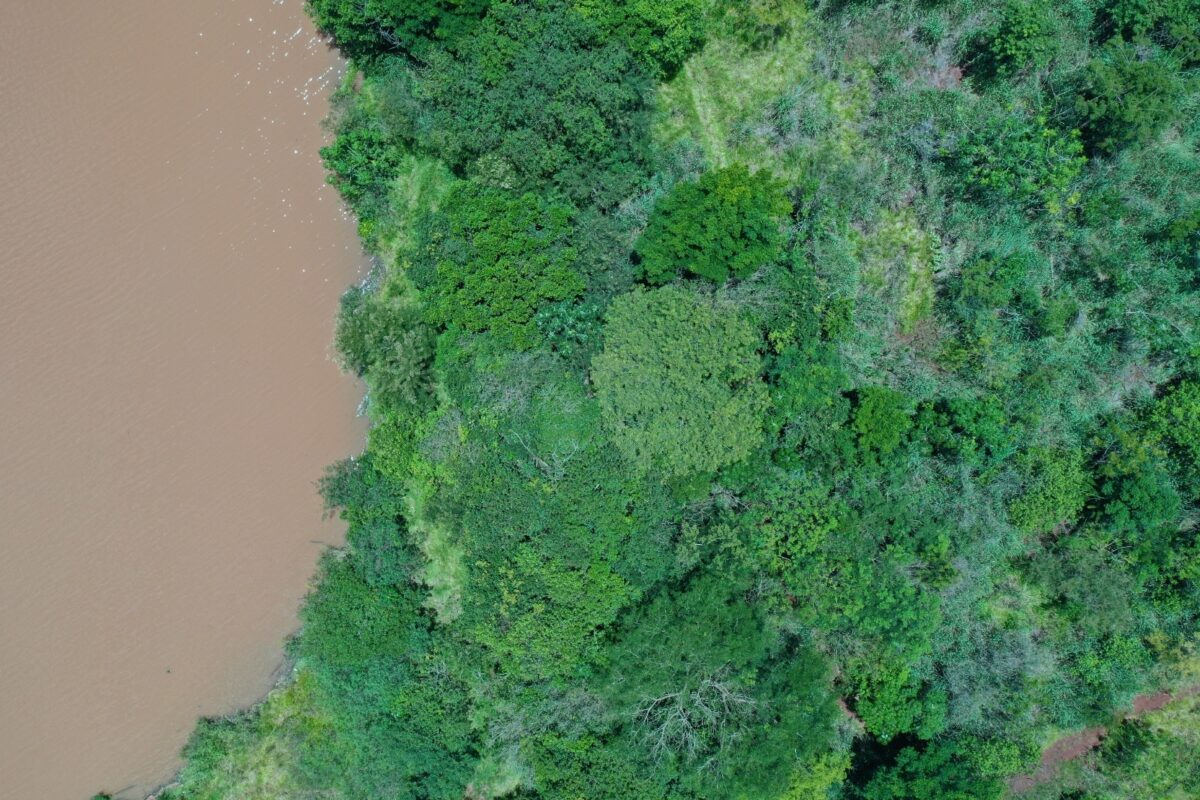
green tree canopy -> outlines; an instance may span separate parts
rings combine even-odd
[[[647,84],[636,62],[624,47],[603,37],[597,26],[560,1],[536,0],[527,3],[497,2],[472,36],[427,54],[420,81],[413,85],[414,100],[407,123],[418,143],[461,170],[483,156],[508,164],[522,188],[554,187],[579,204],[613,205],[644,179]]]
[[[704,40],[704,3],[699,0],[576,0],[576,6],[586,15],[599,21],[602,26],[624,42],[650,72],[659,78],[669,78],[675,74],[689,54],[700,47]]]
[[[761,379],[757,337],[753,329],[733,312],[718,308],[715,302],[683,287],[665,287],[649,291],[639,290],[616,299],[608,311],[605,332],[605,350],[593,359],[593,376],[603,413],[619,449],[635,464],[669,478],[714,470],[744,457],[761,441],[762,417],[767,405],[767,390]]]
[[[430,321],[476,333],[490,331],[509,346],[525,350],[540,341],[541,335],[533,321],[538,309],[545,303],[574,297],[584,289],[582,280],[573,267],[577,255],[569,243],[573,209],[564,203],[546,200],[532,193],[518,195],[469,180],[454,188],[438,213],[428,220],[416,254],[411,276],[424,295]]]
[[[485,14],[491,0],[308,0],[306,6],[317,27],[331,36],[348,57],[365,61],[386,53],[410,53],[421,48],[428,40],[446,39],[465,32]]]
[[[743,278],[781,256],[784,240],[780,225],[793,208],[783,192],[783,184],[763,170],[751,174],[745,165],[736,164],[726,168],[706,173],[697,181],[677,184],[671,192],[659,201],[635,248],[641,260],[643,274],[651,283],[664,283],[685,271],[722,283],[730,277]]]

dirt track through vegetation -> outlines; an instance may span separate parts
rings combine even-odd
[[[1061,765],[1083,756],[1100,745],[1109,730],[1106,726],[1095,726],[1061,738],[1049,746],[1043,753],[1038,769],[1030,774],[1016,776],[1009,781],[1009,789],[1016,795],[1051,781],[1056,777]],[[1121,718],[1135,718],[1162,708],[1174,700],[1180,699],[1200,693],[1200,685],[1195,685],[1175,693],[1164,691],[1139,695],[1134,699],[1131,712]]]

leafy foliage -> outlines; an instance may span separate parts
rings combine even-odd
[[[604,415],[613,432],[614,443],[634,464],[668,478],[711,471],[745,457],[760,442],[761,416],[766,404],[766,388],[761,382],[756,337],[752,328],[732,313],[718,309],[714,303],[685,288],[665,287],[649,291],[637,291],[617,299],[609,309],[605,331],[605,350],[593,360],[593,377]]]
[[[411,53],[420,50],[429,40],[450,38],[466,32],[487,10],[491,0],[375,0],[308,0],[307,10],[319,28],[334,38],[345,54],[355,59],[368,59],[391,52]]]
[[[493,160],[510,167],[523,189],[551,185],[578,203],[614,204],[642,181],[645,158],[645,82],[633,58],[619,44],[603,38],[598,28],[560,1],[540,0],[528,3],[498,2],[473,35],[427,54],[421,80],[411,87],[415,107],[408,122],[418,142],[460,170],[480,159]]]
[[[1018,114],[1005,114],[997,121],[971,134],[955,156],[958,169],[963,173],[967,188],[1001,202],[1043,208],[1051,213],[1058,213],[1079,199],[1071,191],[1071,186],[1086,161],[1078,130],[1065,135],[1048,126],[1046,117],[1029,120]]]
[[[393,143],[380,131],[369,128],[352,128],[337,135],[331,145],[321,149],[321,157],[330,173],[329,182],[336,187],[346,202],[352,207],[361,211],[368,210],[370,203],[386,192],[386,185],[397,171],[403,157],[403,151]]]
[[[1139,42],[1155,41],[1179,52],[1181,56],[1194,64],[1200,57],[1200,9],[1193,0],[1113,0],[1104,4],[1101,18],[1103,26],[1110,32],[1119,34],[1128,40]]]
[[[577,255],[569,243],[572,209],[563,203],[548,202],[529,192],[516,198],[501,190],[466,182],[458,186],[447,199],[445,209],[430,221],[412,272],[413,279],[424,292],[430,321],[474,332],[489,331],[511,346],[522,349],[535,345],[540,338],[532,319],[544,303],[572,298],[582,291],[584,283],[572,267]]]
[[[916,800],[935,797],[950,800],[994,800],[1001,796],[1002,786],[998,781],[983,779],[970,769],[969,763],[960,758],[957,747],[946,743],[934,743],[922,750],[906,747],[898,754],[895,766],[883,770],[864,788],[863,800]]]
[[[423,406],[430,398],[434,389],[430,369],[434,353],[433,332],[425,322],[417,301],[399,280],[372,293],[361,287],[353,288],[343,295],[335,338],[335,343],[344,367],[365,380],[376,401],[386,406]]]
[[[1035,448],[1024,457],[1021,465],[1026,477],[1026,489],[1011,503],[1010,512],[1013,520],[1019,527],[1032,532],[1045,532],[1058,524],[1073,521],[1084,506],[1090,491],[1090,479],[1083,467],[1081,455],[1077,452],[1059,452],[1046,448]]]
[[[1186,381],[1170,389],[1156,405],[1152,417],[1155,431],[1168,446],[1185,486],[1193,487],[1193,497],[1198,493],[1196,478],[1200,477],[1200,382]]]
[[[1054,52],[1057,41],[1055,25],[1050,5],[1042,0],[1011,0],[1002,9],[999,26],[989,45],[990,54],[1002,70],[1009,71],[1022,68],[1045,69]]]
[[[652,283],[665,283],[681,272],[689,272],[721,284],[730,277],[743,278],[780,257],[783,243],[780,224],[793,208],[782,192],[782,184],[764,172],[751,174],[744,165],[735,165],[702,175],[699,181],[680,183],[658,203],[636,246],[644,276]]]
[[[1105,153],[1114,152],[1126,145],[1147,142],[1176,120],[1182,94],[1179,80],[1170,62],[1161,56],[1144,57],[1137,46],[1114,38],[1108,42],[1098,56],[1088,64],[1086,86],[1077,99],[1077,111],[1083,120],[1085,139],[1094,150]]]
[[[881,387],[867,387],[859,392],[858,401],[853,417],[852,427],[858,435],[859,447],[865,451],[872,451],[884,455],[892,453],[901,443],[912,423],[909,402],[903,394]]]

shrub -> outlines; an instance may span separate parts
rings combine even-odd
[[[1083,122],[1082,129],[1086,142],[1093,152],[1110,154],[1128,145],[1149,142],[1177,119],[1182,92],[1180,81],[1172,64],[1164,57],[1152,53],[1147,55],[1143,47],[1113,38],[1105,44],[1100,55],[1090,62],[1086,71],[1086,86],[1076,99],[1076,109]]]
[[[1002,115],[969,134],[954,157],[954,163],[967,188],[978,196],[1027,208],[1043,208],[1052,213],[1058,213],[1079,200],[1070,188],[1086,162],[1079,131],[1063,134],[1049,125],[1045,115],[1030,119],[1019,111]]]
[[[852,426],[858,437],[859,446],[862,450],[883,455],[889,454],[898,448],[913,425],[912,404],[905,395],[885,387],[869,386],[857,391],[857,403],[853,417]]]
[[[381,132],[371,128],[353,128],[338,133],[332,144],[319,150],[326,169],[330,172],[328,182],[337,188],[343,199],[360,217],[369,215],[374,206],[384,201],[389,183],[398,172],[405,155],[402,149]]]
[[[989,53],[1001,72],[1009,72],[1026,68],[1036,70],[1045,69],[1054,53],[1058,42],[1059,31],[1049,3],[1044,0],[1011,0],[1002,9],[999,24],[988,46]]]
[[[1091,492],[1091,477],[1084,468],[1082,454],[1075,450],[1057,450],[1046,447],[1035,447],[1023,456],[1021,466],[1025,479],[1025,491],[1010,503],[1009,511],[1014,524],[1030,533],[1043,533],[1063,522],[1072,522],[1083,508]]]
[[[429,369],[434,355],[433,332],[423,318],[419,305],[401,281],[393,279],[373,293],[362,287],[354,287],[343,295],[335,336],[335,343],[344,367],[367,382],[373,402],[383,408],[424,406],[432,394],[432,377]]]
[[[1157,402],[1152,412],[1151,424],[1154,431],[1168,447],[1181,479],[1181,485],[1190,488],[1190,493],[1193,498],[1200,496],[1200,381],[1188,380],[1176,385]]]

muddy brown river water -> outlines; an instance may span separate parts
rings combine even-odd
[[[318,156],[328,92],[339,78],[339,65],[303,16],[300,0],[5,0],[0,3],[0,520],[0,799],[77,800],[103,788],[130,797],[169,777],[197,716],[227,712],[253,701],[269,687],[321,545],[342,536],[336,524],[322,522],[313,483],[327,463],[356,451],[363,436],[353,417],[359,391],[330,361],[329,346],[338,295],[363,267],[353,227],[324,183]]]

